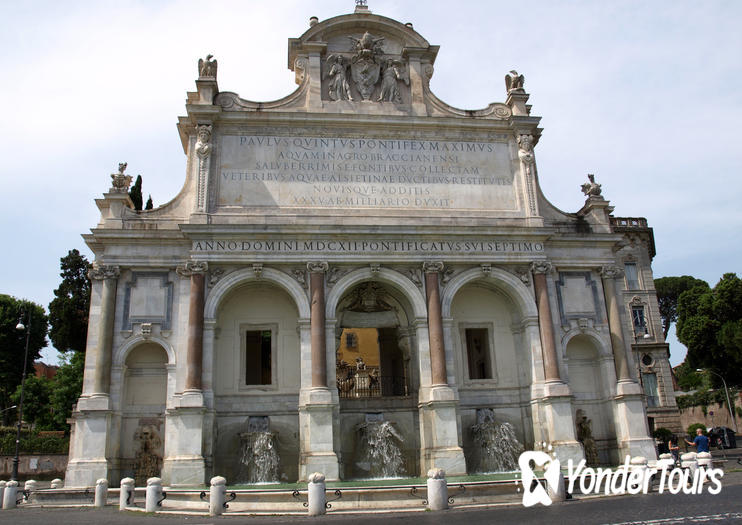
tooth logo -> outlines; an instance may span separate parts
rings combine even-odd
[[[536,476],[530,465],[531,460],[538,467],[545,467],[544,476],[547,484],[552,490],[556,491],[560,480],[560,461],[541,451],[526,451],[520,455],[518,463],[521,470],[524,493],[523,498],[523,506],[529,507],[539,503],[545,506],[551,505],[552,501],[544,487],[537,480],[535,484]]]

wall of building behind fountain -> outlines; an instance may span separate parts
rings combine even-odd
[[[221,416],[217,418],[216,424],[213,469],[214,475],[224,476],[229,484],[241,483],[246,480],[239,478],[243,470],[241,465],[243,446],[240,434],[249,432],[249,416],[245,415],[238,416]],[[279,482],[295,482],[298,478],[299,446],[299,423],[298,414],[295,409],[294,414],[272,414],[268,416],[269,422],[269,432],[274,434],[273,440],[279,459]],[[258,417],[265,415],[260,413]]]

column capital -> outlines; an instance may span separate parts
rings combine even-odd
[[[189,277],[195,274],[202,273],[206,273],[208,270],[208,263],[205,261],[187,261],[185,264],[179,265],[176,269],[176,273],[184,277]]]
[[[607,279],[617,279],[623,277],[624,273],[623,269],[617,266],[607,265],[600,268],[599,272],[602,278]]]
[[[92,280],[115,279],[119,277],[120,273],[120,267],[115,265],[104,265],[96,266],[94,265],[92,269],[90,269],[88,273],[88,277]]]
[[[441,261],[425,261],[422,265],[423,272],[427,274],[428,273],[439,273],[443,271],[444,267],[444,263]]]
[[[324,261],[308,261],[307,264],[307,268],[310,273],[323,273],[329,271],[329,266],[328,262]]]
[[[537,261],[530,262],[530,269],[532,273],[537,274],[546,274],[550,273],[553,269],[553,265],[550,261],[546,260],[541,260]]]

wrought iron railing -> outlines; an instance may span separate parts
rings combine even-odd
[[[403,376],[374,376],[362,374],[355,374],[348,377],[337,379],[337,386],[340,398],[371,398],[380,397],[403,396],[409,395],[406,380]]]

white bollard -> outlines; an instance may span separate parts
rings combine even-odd
[[[128,477],[124,478],[120,481],[119,508],[120,511],[126,510],[127,507],[134,505],[134,498],[135,480]]]
[[[24,485],[24,490],[27,491],[34,491],[36,490],[38,486],[38,482],[34,480],[30,479],[32,480],[27,480]]]
[[[308,476],[308,515],[313,516],[324,515],[326,512],[326,486],[324,474],[316,472]]]
[[[11,479],[6,485],[3,497],[2,509],[9,509],[16,508],[16,502],[18,482]]]
[[[162,498],[162,482],[160,478],[152,477],[147,480],[145,507],[145,512],[155,512],[159,509],[160,505],[159,503]]]
[[[94,504],[95,507],[100,508],[104,507],[106,505],[108,492],[108,479],[102,478],[96,481],[95,493]]]
[[[219,476],[215,476],[210,481],[209,513],[210,517],[220,515],[224,512],[224,506],[226,499],[226,478]]]
[[[447,483],[444,470],[439,468],[431,468],[427,474],[427,497],[429,509],[435,511],[448,509],[448,494]]]
[[[692,452],[681,455],[681,467],[685,469],[685,468],[689,469],[691,477],[694,475],[698,465],[697,460],[697,455],[695,452]]]
[[[56,478],[51,481],[51,489],[62,489],[64,485],[63,480],[59,479],[60,478]]]
[[[706,469],[710,469],[713,468],[713,462],[712,455],[708,452],[701,452],[697,454],[697,461],[698,467],[702,467]]]
[[[3,505],[3,497],[6,485],[6,482],[4,481],[0,481],[0,509],[2,509]]]
[[[553,502],[560,502],[566,500],[566,489],[565,480],[563,475],[560,470],[557,480],[557,484],[554,488],[550,483],[547,483],[547,493]]]

